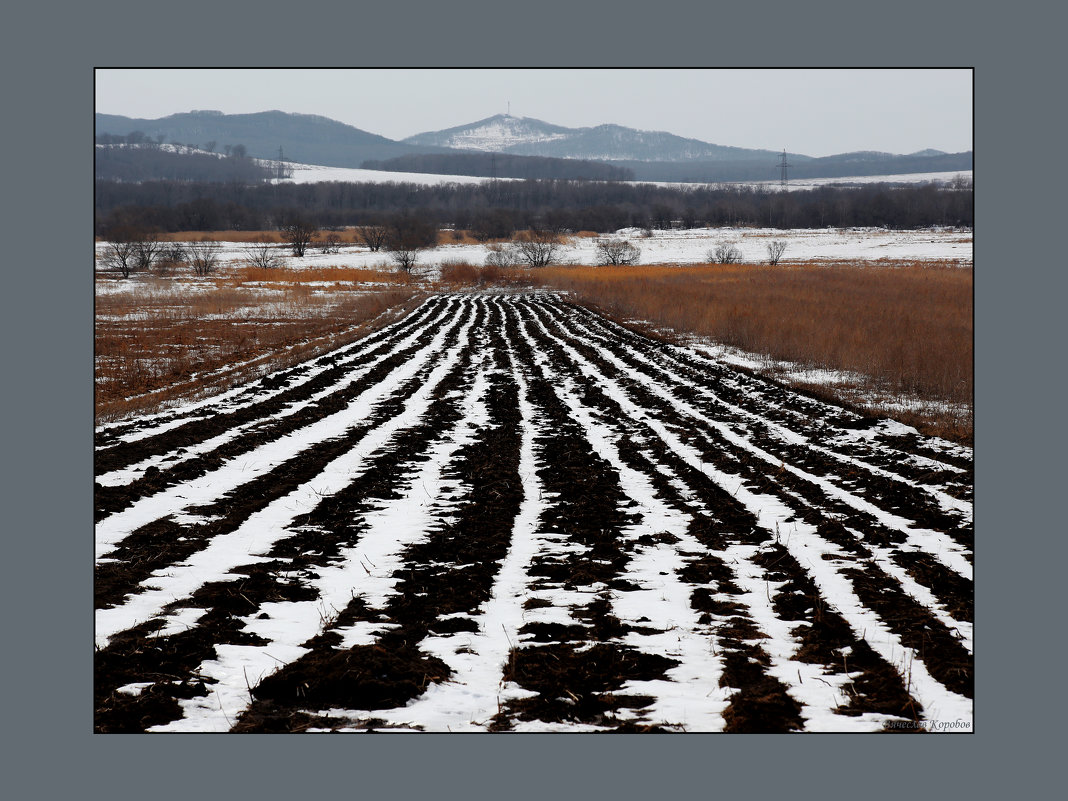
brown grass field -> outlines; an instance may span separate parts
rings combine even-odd
[[[752,353],[809,367],[860,374],[848,385],[806,387],[820,394],[843,400],[846,395],[891,398],[902,394],[928,402],[921,408],[896,412],[895,417],[932,433],[969,442],[972,435],[973,341],[972,270],[955,265],[907,262],[854,265],[706,265],[679,267],[547,267],[527,276],[544,286],[571,292],[579,302],[601,309],[617,319],[641,321],[652,329],[706,338]],[[884,404],[868,402],[872,411],[880,411]]]
[[[397,318],[425,293],[400,274],[350,268],[315,268],[301,271],[273,270],[268,277],[263,270],[246,267],[207,281],[185,282],[180,279],[158,277],[139,282],[134,290],[96,295],[95,351],[96,418],[99,423],[141,411],[152,411],[169,402],[210,394],[293,364],[349,342],[367,333],[374,325]]]

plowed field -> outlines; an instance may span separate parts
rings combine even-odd
[[[428,731],[906,731],[971,727],[973,687],[972,600],[972,454],[965,448],[823,403],[678,347],[644,337],[550,293],[435,295],[405,318],[357,342],[222,396],[96,430],[95,723],[97,731],[295,731],[392,729]]]

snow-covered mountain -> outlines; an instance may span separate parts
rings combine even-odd
[[[485,152],[512,152],[510,148],[527,145],[535,145],[565,139],[573,134],[574,129],[549,124],[539,120],[502,114],[487,118],[476,122],[439,131],[420,133],[400,141],[410,145],[444,147]]]
[[[781,155],[772,151],[721,146],[660,131],[644,131],[611,124],[580,128],[569,128],[550,124],[537,119],[500,114],[470,124],[438,131],[421,133],[403,140],[408,145],[444,147],[467,150],[578,159],[617,161],[722,161],[773,160]],[[790,158],[803,160],[808,157],[798,154],[790,154]]]

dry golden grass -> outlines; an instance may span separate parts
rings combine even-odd
[[[448,289],[455,289],[464,285],[475,285],[480,286],[501,284],[502,280],[502,271],[499,267],[491,265],[478,266],[465,262],[445,262],[441,265],[439,281]]]
[[[170,402],[206,395],[285,367],[350,342],[399,315],[424,293],[396,273],[389,283],[375,272],[342,268],[321,268],[290,276],[284,270],[264,281],[261,271],[251,270],[209,281],[191,282],[154,277],[97,296],[95,334],[96,417],[99,423],[137,412],[153,411]],[[324,288],[307,285],[310,280],[348,280],[364,284]],[[307,272],[320,272],[329,278],[308,278]]]
[[[618,319],[645,321],[655,328],[700,336],[756,354],[828,370],[849,371],[867,377],[871,394],[895,393],[932,402],[931,410],[897,416],[930,432],[967,442],[972,436],[973,346],[972,271],[963,267],[927,263],[887,265],[780,265],[776,267],[740,265],[605,267],[548,267],[533,271],[505,271],[513,280],[532,279],[545,286],[572,292],[581,303],[600,308]],[[817,390],[843,400],[832,387]]]

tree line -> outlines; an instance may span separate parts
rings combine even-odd
[[[95,176],[98,181],[140,182],[147,181],[224,182],[247,184],[261,183],[278,176],[276,166],[268,167],[249,157],[233,155],[222,157],[202,152],[190,152],[180,153],[170,149],[134,147],[105,147],[95,149]]]
[[[509,237],[515,231],[534,229],[607,232],[629,227],[654,229],[735,226],[807,228],[852,227],[918,228],[938,225],[968,227],[973,225],[973,194],[971,181],[959,180],[948,186],[929,184],[895,186],[876,184],[854,187],[827,186],[783,193],[761,186],[722,186],[668,187],[631,182],[532,181],[491,181],[480,184],[340,183],[247,185],[232,183],[149,181],[138,183],[96,181],[95,199],[97,234],[114,225],[131,225],[164,231],[259,230],[278,228],[284,221],[299,215],[320,228],[377,225],[385,216],[404,213],[439,227],[450,226],[471,231],[479,238]]]

